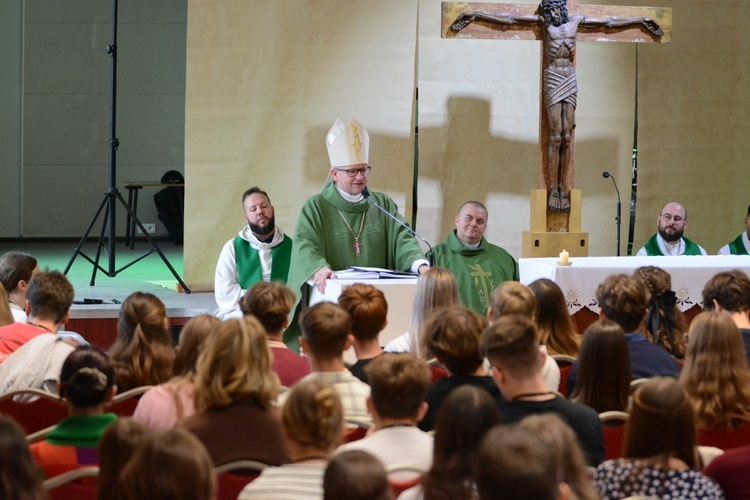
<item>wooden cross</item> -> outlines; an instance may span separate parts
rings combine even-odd
[[[547,24],[537,15],[540,4],[515,4],[442,2],[442,38],[520,39],[542,41],[542,94],[540,100],[540,144],[539,187],[549,191],[548,212],[569,212],[568,191],[573,187],[574,171],[574,117],[577,89],[575,78],[575,45],[578,41],[671,42],[671,8],[579,5],[577,0],[569,0],[567,9],[572,21],[559,27]],[[571,64],[572,82],[554,82],[559,87],[551,90],[550,77],[563,78],[545,71],[560,56]],[[644,19],[653,20],[657,26],[646,23]],[[553,119],[551,124],[548,109],[552,110]],[[568,85],[567,95],[559,96],[563,92]],[[556,98],[565,100],[552,105]],[[561,120],[555,117],[555,113],[561,113]],[[457,20],[467,20],[465,25]],[[471,12],[477,15],[466,16]]]

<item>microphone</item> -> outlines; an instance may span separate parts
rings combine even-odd
[[[434,255],[432,245],[404,222],[399,219],[377,203],[370,197],[369,190],[365,187],[362,191],[362,195],[373,205],[404,228],[411,234],[426,244],[429,249],[427,255],[430,267],[434,267]]]
[[[617,193],[617,213],[616,217],[617,233],[617,249],[616,254],[619,258],[620,254],[620,245],[621,223],[621,204],[620,193],[616,182],[614,177],[607,170],[602,173],[602,178],[611,178]]]

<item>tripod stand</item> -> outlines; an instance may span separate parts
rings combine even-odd
[[[111,133],[109,141],[110,151],[110,185],[94,216],[90,222],[63,273],[67,274],[77,256],[80,255],[94,266],[91,279],[90,285],[94,287],[97,269],[111,277],[115,277],[119,273],[156,251],[187,294],[191,292],[128,204],[124,200],[116,185],[116,152],[119,146],[119,141],[116,136],[117,65],[117,52],[118,0],[113,0],[113,44],[106,47],[106,52],[112,59],[112,76],[110,126]],[[119,201],[139,228],[151,246],[150,250],[119,269],[115,269],[115,257],[116,213],[117,201]],[[94,260],[83,252],[82,248],[103,210],[104,217]],[[104,269],[99,264],[107,226],[109,230],[107,240],[108,269]]]

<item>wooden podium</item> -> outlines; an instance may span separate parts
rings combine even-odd
[[[575,189],[570,190],[571,211],[567,214],[567,231],[555,231],[551,232],[548,223],[547,203],[548,197],[547,191],[543,189],[533,189],[530,194],[530,221],[531,231],[523,231],[522,248],[522,258],[557,257],[563,250],[567,251],[571,257],[588,257],[588,233],[581,232],[581,190]],[[560,217],[564,214],[555,214],[555,219]]]

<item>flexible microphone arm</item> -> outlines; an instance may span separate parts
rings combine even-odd
[[[621,223],[621,204],[620,193],[615,179],[607,170],[602,173],[602,178],[611,178],[617,193],[617,214],[616,218],[617,232],[617,250],[616,254],[619,258],[620,254],[620,245]]]
[[[363,197],[367,199],[370,203],[376,207],[382,212],[395,221],[409,232],[428,246],[429,250],[427,254],[430,267],[434,267],[434,255],[432,245],[404,222],[400,220],[373,200],[370,196],[369,190],[365,187],[362,192]]]

